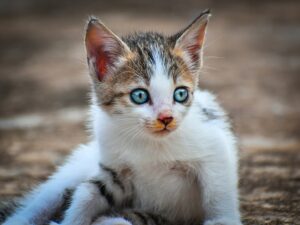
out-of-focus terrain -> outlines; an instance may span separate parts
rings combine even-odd
[[[300,1],[197,1],[193,0],[179,1],[135,1],[130,0],[92,1],[72,1],[2,0],[0,4],[0,181],[0,199],[4,201],[19,196],[47,178],[75,146],[88,140],[85,124],[87,118],[88,94],[89,84],[85,61],[83,42],[83,34],[85,22],[89,15],[96,15],[118,34],[125,34],[138,30],[153,30],[171,34],[182,28],[205,8],[211,8],[213,14],[209,28],[205,52],[205,61],[200,87],[213,91],[227,110],[233,122],[233,127],[239,138],[240,152],[240,181],[241,205],[243,220],[246,225],[267,224],[300,224],[300,55]]]

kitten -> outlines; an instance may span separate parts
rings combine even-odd
[[[193,224],[216,225],[241,225],[238,206],[237,175],[237,155],[235,138],[231,131],[224,112],[216,102],[214,96],[208,92],[199,89],[198,82],[201,71],[203,47],[208,20],[210,15],[209,11],[205,11],[182,31],[168,38],[158,33],[139,33],[120,38],[95,18],[90,19],[87,26],[85,42],[92,89],[92,101],[91,108],[93,136],[91,142],[78,148],[61,168],[24,200],[23,205],[3,224],[10,225],[47,224],[65,204],[64,199],[69,190],[74,191],[61,224],[66,225],[86,225]]]

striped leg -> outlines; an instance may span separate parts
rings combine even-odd
[[[166,220],[166,219],[159,215],[147,212],[140,211],[136,210],[128,210],[123,212],[122,213],[123,217],[130,221],[134,225],[170,225],[170,222]]]
[[[89,225],[92,223],[92,219],[96,217],[95,216],[103,214],[111,209],[120,207],[130,200],[132,196],[132,185],[129,179],[120,177],[116,172],[109,168],[101,165],[100,173],[96,176],[88,181],[83,183],[77,187],[74,193],[70,206],[67,210],[62,225]]]
[[[150,213],[145,212],[136,210],[127,210],[123,212],[111,217],[101,217],[95,221],[92,225],[171,225],[171,223],[169,222],[161,216]]]

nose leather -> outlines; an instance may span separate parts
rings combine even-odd
[[[172,122],[173,118],[172,116],[167,116],[169,117],[161,117],[157,119],[164,124],[166,126],[170,123]]]

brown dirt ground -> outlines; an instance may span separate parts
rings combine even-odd
[[[39,1],[35,0],[21,1],[2,0],[0,4],[0,98],[0,199],[5,200],[17,197],[45,179],[75,146],[88,140],[85,127],[88,85],[82,39],[84,22],[89,14],[97,15],[118,34],[124,34],[136,30],[157,30],[170,34],[181,28],[204,8],[211,7],[213,14],[210,25],[205,52],[205,64],[200,86],[211,90],[218,95],[221,102],[229,113],[240,142],[240,177],[241,207],[244,224],[248,225],[265,224],[300,224],[300,82],[300,1],[207,1],[187,0],[183,2],[177,1],[155,1],[112,0],[107,3],[89,0],[84,3],[80,1]]]

